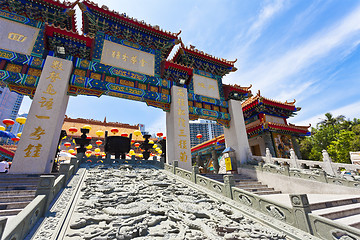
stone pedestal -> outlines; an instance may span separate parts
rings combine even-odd
[[[10,174],[45,174],[51,172],[64,118],[69,97],[67,94],[69,82],[73,64],[67,60],[48,56],[45,62],[27,119],[25,126],[14,157],[12,166],[10,170]]]
[[[178,164],[180,168],[190,171],[192,166],[191,159],[190,136],[189,123],[188,100],[187,89],[176,86],[172,86],[171,93],[171,99],[172,99],[169,113],[166,113],[166,134],[167,138],[166,151],[166,158],[169,164],[173,164],[174,160],[178,160]]]
[[[224,128],[224,132],[226,148],[230,147],[234,149],[237,162],[237,166],[240,166],[240,164],[244,164],[248,161],[251,156],[251,153],[248,141],[245,125],[242,109],[241,102],[234,100],[228,100],[229,107],[229,111],[231,119],[229,128]]]

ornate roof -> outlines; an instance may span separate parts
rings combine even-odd
[[[76,31],[75,11],[73,8],[74,4],[65,1],[47,0],[15,0],[17,1],[9,0],[2,0],[0,3],[0,9],[1,9],[25,16],[25,17],[57,26],[71,30]]]
[[[266,112],[276,116],[287,118],[296,114],[294,113],[301,110],[301,108],[299,107],[295,107],[295,100],[292,102],[282,102],[270,99],[263,97],[260,95],[260,91],[258,91],[257,95],[251,97],[242,103],[242,107],[244,114],[245,119],[252,117],[252,116],[261,112]]]
[[[251,85],[248,87],[242,87],[236,84],[232,85],[223,84],[222,83],[225,100],[233,99],[238,100],[243,100],[251,96],[252,95],[251,92],[250,88],[253,86]]]
[[[224,143],[225,141],[224,134],[223,134],[219,136],[204,142],[195,146],[191,148],[191,152],[195,152],[199,150],[215,144],[218,142],[220,143]]]
[[[165,38],[172,39],[177,39],[181,31],[177,33],[171,33],[171,32],[160,29],[160,27],[156,25],[155,26],[145,23],[145,21],[140,21],[135,18],[131,18],[124,13],[121,14],[113,10],[109,10],[109,8],[108,7],[104,5],[100,7],[98,4],[88,0],[83,0],[79,5],[81,9],[81,4],[83,4],[87,7],[91,9],[104,17],[113,19],[114,20],[122,23],[136,29],[148,32],[154,35],[157,35]]]
[[[188,67],[178,63],[176,63],[171,60],[170,61],[164,60],[161,65],[161,77],[175,82],[179,81],[180,78],[186,79],[186,85],[190,82],[193,75],[193,68]]]
[[[74,119],[69,117],[65,115],[64,122],[82,123],[86,125],[100,125],[106,127],[111,127],[126,128],[138,130],[139,129],[139,125],[132,125],[123,123],[115,122],[106,122],[106,120],[102,121],[99,120],[89,119],[78,118]]]
[[[218,58],[197,49],[193,46],[187,47],[181,42],[181,47],[177,51],[172,60],[177,63],[181,63],[187,66],[214,74],[219,76],[223,76],[229,72],[233,72],[237,70],[234,65],[237,60],[231,61],[222,58]]]
[[[272,131],[279,132],[292,135],[308,135],[310,134],[308,130],[310,126],[296,126],[293,124],[282,124],[270,122],[264,122],[262,121],[255,125],[252,124],[250,127],[246,127],[246,130],[249,138],[265,131]]]

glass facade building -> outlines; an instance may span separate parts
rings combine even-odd
[[[214,138],[223,134],[224,134],[223,126],[222,126],[218,124],[214,121],[209,120],[205,120],[199,119],[201,120],[194,121],[190,121],[189,125],[190,129],[190,135],[191,147],[193,147],[199,144]],[[197,134],[202,134],[202,138],[200,139],[196,138]]]
[[[12,92],[6,87],[0,87],[0,121],[2,122],[3,119],[11,119],[15,121],[17,117],[19,109],[23,99],[23,95],[17,94],[19,93]],[[13,126],[8,126],[10,127],[6,130],[12,132],[12,130]]]

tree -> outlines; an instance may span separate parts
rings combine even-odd
[[[349,152],[354,150],[352,147],[352,143],[354,140],[356,136],[354,132],[346,130],[341,130],[337,135],[337,136],[336,140],[332,141],[330,145],[329,145],[327,149],[330,157],[336,161],[336,162],[347,163],[351,163],[349,156]]]
[[[349,151],[360,151],[360,119],[355,118],[352,120],[346,120],[344,116],[340,115],[334,118],[331,113],[325,113],[325,119],[318,123],[316,128],[311,128],[311,136],[300,139],[300,150],[304,159],[316,160],[319,161],[322,159],[322,150],[326,149],[334,162],[343,162],[350,163]]]
[[[340,115],[334,118],[332,114],[330,113],[326,113],[325,116],[326,118],[322,120],[322,121],[317,124],[317,125],[324,126],[333,126],[331,127],[335,128],[335,125],[344,121],[345,121],[345,117],[344,115]]]

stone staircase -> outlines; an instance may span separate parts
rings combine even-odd
[[[353,198],[342,199],[320,202],[321,203],[310,204],[310,206],[312,213],[329,219],[333,220],[337,223],[343,224],[360,229],[360,197],[355,197]]]
[[[281,191],[274,190],[274,188],[270,188],[266,185],[258,181],[242,175],[240,174],[233,174],[235,183],[235,187],[251,192],[258,195],[281,194]],[[225,181],[223,179],[224,174],[201,174],[201,175],[212,179],[221,182]]]
[[[0,217],[7,217],[16,215],[32,201],[35,197],[36,190],[39,180],[39,175],[16,175],[2,174],[0,177]]]

